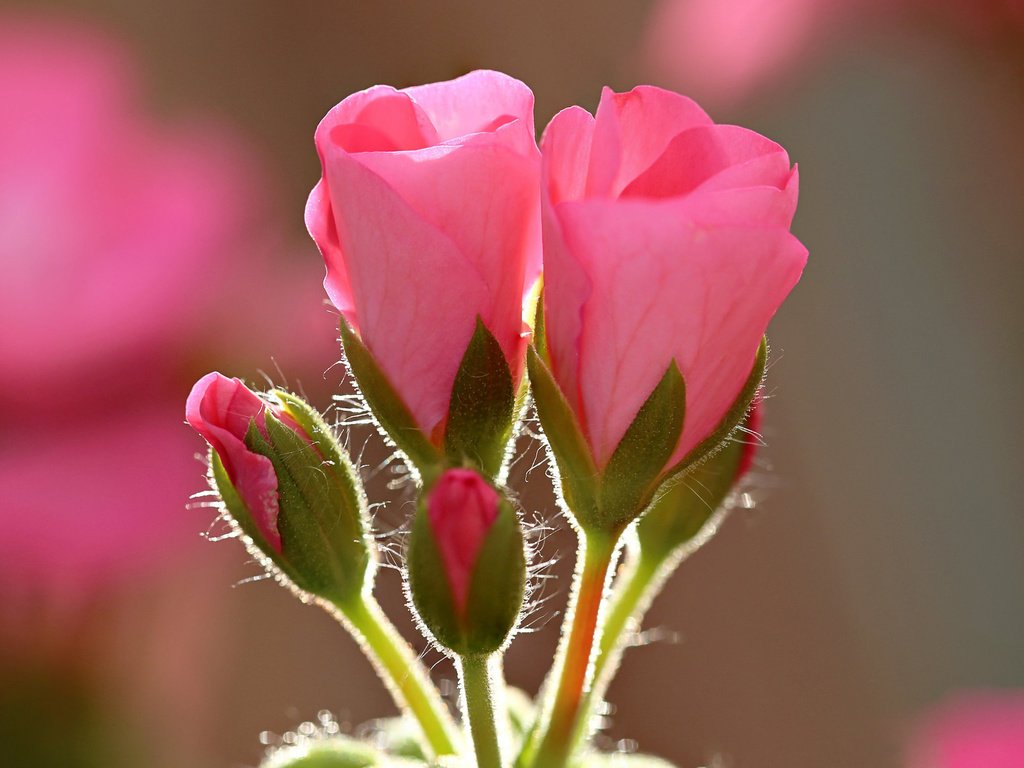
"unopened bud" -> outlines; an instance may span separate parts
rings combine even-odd
[[[761,403],[757,402],[743,424],[743,432],[739,432],[717,453],[663,490],[637,524],[637,534],[640,550],[645,558],[660,560],[667,558],[684,545],[689,544],[694,547],[702,543],[714,530],[708,523],[723,506],[736,485],[751,467],[758,445],[756,434],[761,422]]]
[[[289,393],[274,391],[264,400],[239,381],[213,372],[196,382],[185,406],[187,422],[210,443],[211,478],[231,520],[242,533],[249,549],[266,567],[298,589],[337,604],[359,596],[372,571],[372,555],[368,544],[365,500],[354,469],[326,424],[311,406]]]
[[[456,468],[444,472],[421,500],[413,526],[408,553],[408,585],[413,604],[429,633],[442,647],[461,655],[490,653],[501,647],[509,637],[521,612],[525,589],[525,558],[523,537],[519,522],[511,504],[475,470]]]

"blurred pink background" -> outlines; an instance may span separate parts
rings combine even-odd
[[[623,90],[643,81],[678,88],[702,101],[717,121],[742,123],[780,141],[800,165],[802,193],[794,231],[812,250],[807,273],[773,326],[766,450],[756,473],[758,508],[738,515],[676,575],[649,618],[674,639],[631,651],[615,686],[609,743],[627,738],[681,766],[900,767],[920,715],[960,689],[1024,688],[1024,479],[1021,452],[1024,327],[1024,12],[1015,0],[880,3],[869,0],[710,0],[396,3],[249,0],[163,5],[123,0],[0,2],[0,372],[6,385],[0,439],[0,737],[18,766],[256,766],[261,730],[280,734],[327,708],[352,725],[392,712],[386,695],[353,644],[329,618],[263,580],[236,542],[207,543],[213,511],[185,504],[203,488],[202,444],[182,423],[187,388],[207,370],[300,385],[321,408],[342,388],[333,316],[323,305],[322,261],[302,227],[302,204],[319,171],[311,134],[322,113],[350,92],[382,81],[398,86],[449,78],[475,67],[499,68],[525,80],[537,94],[539,127],[564,105],[595,106],[602,84]],[[555,598],[538,613],[539,632],[518,637],[507,659],[508,679],[533,692],[551,658],[562,601]],[[383,602],[418,647],[394,574],[385,572],[379,587]],[[530,511],[554,511],[545,479],[535,471],[524,499]],[[385,456],[368,429],[355,429],[350,440],[372,468]],[[394,496],[377,523],[385,531],[404,520],[406,495]],[[370,479],[371,495],[388,495],[386,471]],[[554,537],[544,554],[571,553],[569,538]],[[564,593],[570,564],[563,561],[555,588]]]

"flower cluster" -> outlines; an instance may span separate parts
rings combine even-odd
[[[421,738],[412,752],[337,739],[315,747],[380,765],[450,755],[467,765],[551,768],[601,760],[590,744],[589,724],[621,656],[624,633],[685,554],[706,537],[750,462],[751,449],[734,435],[755,430],[761,407],[753,405],[764,374],[766,325],[801,275],[808,252],[789,231],[797,200],[798,175],[783,147],[749,130],[715,123],[691,99],[653,87],[603,93],[595,116],[573,106],[554,117],[538,146],[534,138],[533,95],[524,84],[498,72],[477,71],[453,81],[398,90],[380,85],[346,98],[323,118],[314,137],[324,173],[308,199],[305,221],[327,264],[326,291],[341,314],[341,336],[347,366],[379,428],[407,462],[420,500],[408,528],[405,568],[408,599],[426,636],[455,660],[460,674],[466,730],[455,727],[421,665],[372,600],[375,546],[359,475],[333,431],[300,398],[278,391],[262,396],[217,373],[200,380],[189,399],[187,419],[211,444],[211,478],[229,517],[253,553],[285,584],[335,613],[358,638]],[[528,592],[529,552],[516,503],[503,482],[530,395],[548,446],[563,512],[580,538],[580,563],[559,651],[541,699],[529,715],[509,720],[500,673],[500,655],[515,634]],[[627,539],[627,559],[613,581],[611,574]]]

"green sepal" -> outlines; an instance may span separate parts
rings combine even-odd
[[[439,646],[459,652],[464,644],[462,624],[457,612],[453,593],[449,586],[445,566],[439,549],[436,544],[426,510],[421,502],[413,518],[406,555],[407,588],[410,600],[424,628]]]
[[[258,560],[263,567],[280,579],[284,578],[289,582],[294,583],[297,575],[282,554],[276,551],[260,530],[247,506],[237,493],[217,452],[211,448],[209,454],[210,470],[214,485],[227,513],[239,531],[244,535],[246,546],[252,556]]]
[[[495,479],[500,473],[504,463],[516,413],[516,395],[510,369],[501,346],[478,316],[473,335],[463,357],[455,379],[451,395],[444,441],[445,452],[452,464],[473,466],[488,478]]]
[[[739,426],[743,423],[764,378],[768,352],[767,337],[762,337],[751,372],[742,390],[714,432],[689,452],[681,461],[674,465],[664,473],[663,480],[667,480],[689,471],[702,462],[707,460],[726,444],[726,438]]]
[[[545,436],[556,464],[561,497],[576,519],[581,521],[597,515],[598,508],[598,469],[578,421],[568,402],[555,381],[550,369],[532,345],[527,352],[528,370],[532,395]]]
[[[335,604],[343,604],[359,597],[370,577],[372,558],[366,530],[366,506],[350,464],[340,459],[340,452],[335,447],[325,456],[267,410],[265,417],[268,438],[264,439],[252,422],[245,440],[248,449],[270,458],[277,476],[279,507],[277,526],[282,542],[282,551],[279,557],[287,563],[289,575],[299,589]],[[296,399],[286,405],[291,413],[299,413],[302,418],[309,419],[311,415],[295,406]]]
[[[373,768],[379,766],[383,768],[401,768],[426,765],[422,762],[410,760],[386,754],[369,744],[344,736],[333,736],[271,751],[261,764],[261,768]]]
[[[685,417],[686,388],[684,380],[674,359],[659,382],[643,404],[614,451],[602,475],[599,515],[595,520],[580,521],[584,528],[592,527],[607,531],[623,528],[643,512],[652,499],[663,469],[671,457],[682,434]]]
[[[536,303],[532,335],[532,343],[538,354],[545,363],[549,361],[549,353],[547,345],[544,309],[544,297],[542,288],[538,293]]]
[[[681,547],[694,539],[704,528],[708,521],[725,500],[734,484],[745,447],[740,441],[728,441],[724,448],[708,460],[695,468],[685,477],[664,486],[637,524],[637,540],[641,558],[653,567],[669,558]]]
[[[441,649],[460,655],[483,655],[492,653],[503,646],[514,628],[522,609],[526,576],[524,544],[519,522],[510,504],[503,500],[498,515],[483,542],[473,570],[464,614],[460,615],[449,582],[444,562],[433,533],[425,506],[421,504],[413,520],[406,560],[410,600],[425,629]]]
[[[510,503],[503,501],[498,515],[484,540],[473,570],[467,601],[465,632],[467,647],[465,654],[489,654],[503,647],[517,623],[523,607],[526,578],[525,548],[521,525]]]
[[[436,474],[442,462],[442,455],[418,426],[406,405],[361,339],[342,318],[340,322],[341,339],[346,358],[359,390],[380,426],[409,461],[411,469],[415,469],[426,483]]]

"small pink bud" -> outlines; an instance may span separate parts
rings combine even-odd
[[[248,508],[260,532],[277,551],[281,552],[281,539],[277,526],[279,510],[277,477],[270,459],[249,449],[244,441],[252,421],[266,439],[266,410],[269,406],[239,380],[215,372],[206,375],[194,385],[186,404],[186,420],[216,451],[231,481]],[[292,427],[295,422],[275,408],[274,415]]]
[[[467,469],[450,469],[443,474],[429,493],[427,507],[429,522],[442,558],[458,611],[464,613],[468,596],[471,577],[484,540],[499,514],[500,499],[498,493],[477,472]]]

